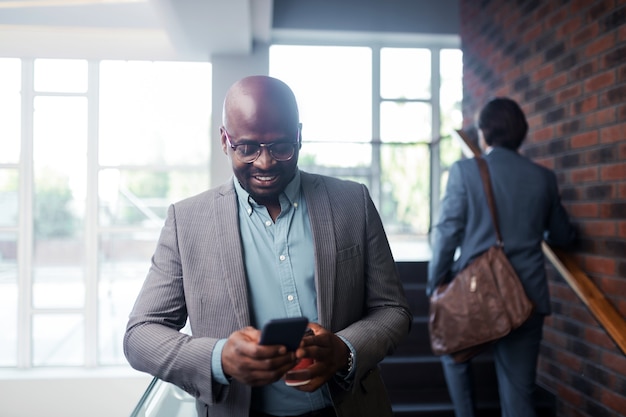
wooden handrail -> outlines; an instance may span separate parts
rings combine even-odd
[[[462,130],[455,130],[455,132],[458,136],[458,142],[461,146],[463,155],[469,158],[477,156],[481,156],[482,152],[478,146],[478,145],[473,142],[470,138],[466,131]]]
[[[577,264],[572,256],[557,248],[550,247],[546,242],[542,242],[542,249],[547,258],[579,297],[589,309],[622,351],[626,355],[626,321],[605,296]]]
[[[571,255],[557,248],[553,248],[544,241],[542,245],[543,252],[546,257],[587,307],[624,354],[626,354],[626,321],[617,310],[579,266]],[[461,130],[456,130],[464,156],[469,157],[482,155],[480,149],[474,144],[465,131]]]

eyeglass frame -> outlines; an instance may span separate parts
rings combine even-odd
[[[228,132],[225,127],[222,128],[228,145],[233,151],[237,159],[241,162],[246,164],[250,164],[255,162],[260,156],[262,152],[262,148],[267,148],[269,154],[275,161],[280,162],[287,162],[293,159],[296,152],[296,148],[300,143],[300,139],[301,125],[299,124],[296,134],[297,138],[295,142],[285,141],[280,141],[269,143],[264,143],[250,142],[237,144],[233,144],[231,140]],[[278,144],[289,144],[294,146],[292,155],[287,159],[277,159],[273,154],[271,150],[272,146]],[[245,146],[253,145],[259,147],[258,153],[256,154],[255,158],[250,161],[243,161],[236,151],[238,146]]]

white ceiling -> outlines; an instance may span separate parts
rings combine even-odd
[[[212,54],[246,54],[250,52],[254,40],[269,42],[271,34],[272,0],[20,0],[14,1],[0,0],[0,56],[79,58],[193,60],[210,61]]]

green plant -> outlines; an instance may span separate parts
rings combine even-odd
[[[38,178],[36,184],[36,190],[34,198],[34,231],[35,237],[45,239],[45,238],[66,237],[74,235],[78,225],[78,219],[73,213],[70,205],[73,200],[73,196],[69,184],[69,179],[50,172],[48,172]]]

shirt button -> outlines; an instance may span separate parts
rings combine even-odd
[[[265,224],[267,227],[271,226],[272,222],[268,220],[268,221],[265,222]]]
[[[279,258],[282,262],[283,261],[287,258],[283,255],[280,255]]]
[[[298,207],[298,203],[296,201],[293,205],[294,208],[297,208]]]
[[[293,301],[294,300],[294,296],[292,295],[290,295],[286,298],[290,301]]]
[[[252,212],[252,208],[248,208],[247,211],[248,214],[251,214]]]

